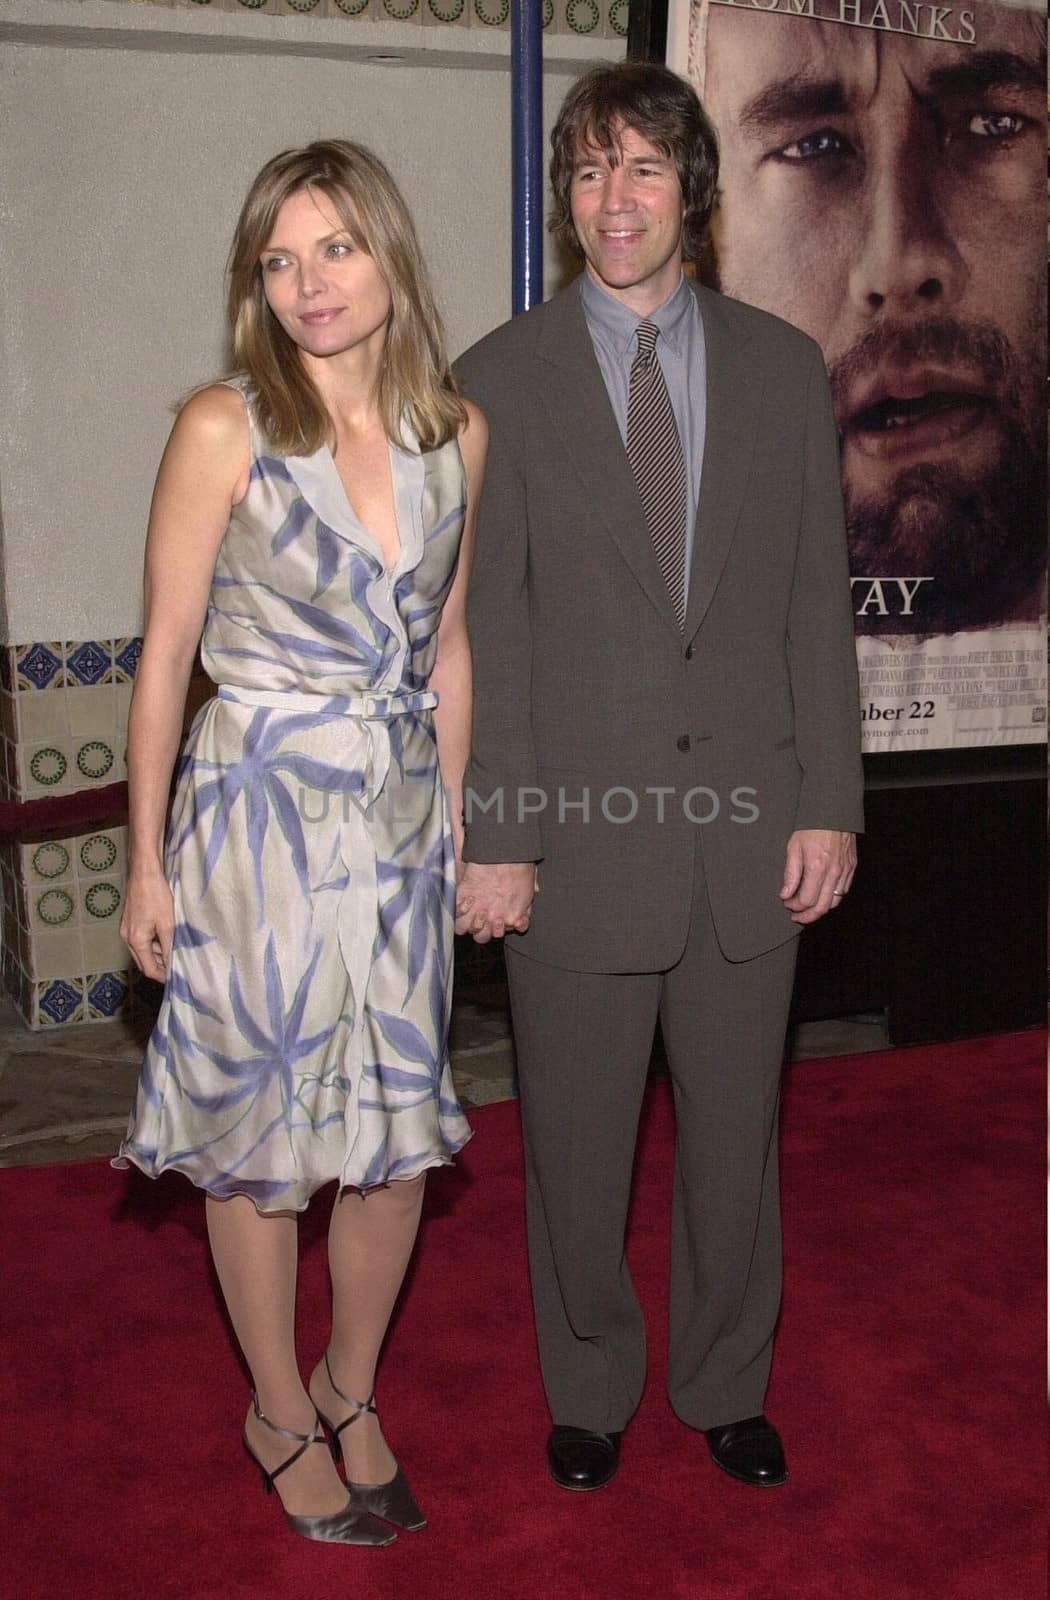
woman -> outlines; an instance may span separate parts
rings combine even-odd
[[[470,1135],[452,1087],[446,1048],[454,899],[470,716],[470,659],[463,616],[471,530],[484,462],[485,419],[456,393],[412,221],[388,171],[363,147],[326,140],[273,158],[255,180],[240,215],[231,257],[228,306],[239,377],[200,390],[182,407],[160,466],[147,541],[144,642],[129,719],[129,867],[122,933],[140,970],[167,985],[121,1156],[151,1175],[178,1169],[204,1190],[213,1260],[254,1387],[243,1440],[298,1533],[328,1542],[382,1544],[425,1522],[383,1437],[372,1400],[377,1357],[415,1240],[427,1167],[448,1162]],[[331,1179],[339,1182],[328,1238],[334,1310],[330,1343],[304,1389],[294,1350],[297,1213]],[[195,720],[184,752],[163,856],[164,819],[188,676],[203,626],[202,659],[219,692]],[[324,1448],[323,1422],[347,1483]]]

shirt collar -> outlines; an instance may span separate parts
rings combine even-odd
[[[621,361],[633,356],[636,330],[642,320],[654,322],[662,338],[679,359],[685,356],[688,320],[695,299],[684,273],[673,292],[657,309],[644,319],[600,287],[585,269],[581,276],[581,298],[588,323],[610,343]]]

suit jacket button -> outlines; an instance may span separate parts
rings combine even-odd
[[[694,656],[694,646],[691,642],[685,649],[685,660],[692,660]]]
[[[691,747],[690,735],[684,734],[677,739],[677,748],[681,753],[688,753]]]

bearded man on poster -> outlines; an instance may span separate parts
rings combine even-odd
[[[843,448],[842,467],[852,574],[858,580],[888,576],[889,604],[858,606],[858,634],[946,634],[1037,621],[1045,609],[1046,101],[1046,12],[1031,5],[972,3],[963,10],[826,0],[756,9],[724,0],[692,0],[689,70],[717,127],[721,153],[721,188],[712,226],[717,280],[723,291],[791,321],[819,341],[828,365]]]
[[[700,246],[718,178],[715,135],[691,87],[663,66],[629,64],[592,70],[569,92],[553,134],[554,229],[584,257],[584,274],[563,293],[485,338],[457,363],[461,382],[490,420],[490,451],[469,605],[476,699],[458,928],[480,939],[504,935],[522,1096],[531,1278],[543,1376],[554,1425],[547,1444],[550,1473],[567,1489],[597,1489],[617,1470],[621,1433],[638,1405],[647,1369],[644,1322],[623,1255],[636,1130],[657,1017],[667,1050],[677,1115],[668,1390],[673,1407],[726,1471],[754,1485],[785,1481],[782,1443],[763,1410],[781,1287],[777,1152],[778,1087],[798,932],[841,902],[852,881],[862,796],[856,676],[835,432],[823,360],[815,343],[783,322],[693,285],[681,266]]]

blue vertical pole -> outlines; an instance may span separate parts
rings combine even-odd
[[[512,310],[515,315],[543,300],[543,211],[542,0],[511,0],[512,182]]]

